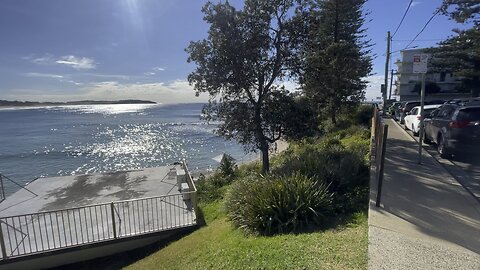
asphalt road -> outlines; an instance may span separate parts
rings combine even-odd
[[[480,203],[480,153],[472,155],[455,156],[449,159],[444,159],[440,157],[436,148],[436,144],[429,145],[423,144],[424,148],[423,149],[427,150],[439,163],[443,165],[452,176]],[[411,136],[418,142],[418,136],[414,136],[410,130],[405,131]],[[400,126],[403,128],[403,125]]]

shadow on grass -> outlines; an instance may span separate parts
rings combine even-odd
[[[80,270],[95,269],[108,270],[121,269],[146,257],[162,249],[172,243],[194,232],[201,227],[206,226],[206,222],[204,217],[204,213],[199,206],[197,214],[197,226],[192,228],[188,228],[178,232],[152,244],[132,250],[108,256],[85,261],[53,268],[53,270],[69,269],[70,270]]]
[[[147,246],[124,252],[108,256],[71,264],[61,266],[54,268],[50,268],[53,270],[59,270],[63,269],[74,270],[80,270],[95,269],[108,270],[121,269],[146,257],[158,251],[167,246],[171,243],[176,241],[194,232],[199,227],[194,227],[183,230],[178,233],[169,236],[159,241],[154,243]]]

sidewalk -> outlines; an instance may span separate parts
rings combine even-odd
[[[387,145],[381,207],[375,207],[375,203],[377,183],[371,177],[370,190],[369,225],[369,269],[480,269],[480,204],[429,154],[423,151],[423,165],[418,165],[418,144],[392,120],[386,119],[386,123],[389,127]]]

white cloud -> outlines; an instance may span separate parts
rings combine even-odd
[[[145,72],[144,75],[148,76],[152,76],[158,74],[156,73],[164,71],[167,69],[163,67],[155,67],[150,70],[152,71]]]
[[[199,97],[195,97],[195,92],[186,80],[177,80],[167,83],[160,82],[156,83],[121,83],[117,81],[107,81],[88,85],[82,88],[84,92],[84,98],[90,99],[103,100],[137,99],[146,99],[166,104],[167,103],[180,103],[201,102],[205,102],[209,99],[207,95],[202,95]]]
[[[132,77],[135,77],[133,76],[128,75],[114,74],[104,74],[86,73],[81,73],[77,75],[79,75],[90,76],[100,78],[106,78],[115,79],[128,80]]]
[[[25,76],[30,77],[50,78],[55,79],[60,79],[65,77],[62,75],[57,74],[41,73],[34,72],[30,72],[28,73],[24,73]]]
[[[71,55],[67,55],[69,56],[62,56],[59,60],[55,61],[58,64],[62,64],[67,65],[75,69],[81,70],[82,69],[94,69],[95,67],[95,63],[93,59],[92,58],[82,57],[78,57]]]
[[[36,57],[33,55],[22,57],[22,59],[27,60],[35,64],[40,65],[57,65],[55,64],[65,65],[78,70],[87,69],[93,69],[97,66],[93,58],[83,57],[78,57],[73,55],[69,55],[57,57],[51,54],[47,53],[40,57]]]
[[[31,62],[36,64],[43,65],[48,65],[54,63],[54,59],[52,55],[48,54],[45,54],[44,56],[36,58],[31,59]]]

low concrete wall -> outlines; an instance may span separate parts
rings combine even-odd
[[[131,250],[152,244],[172,236],[172,235],[185,232],[193,228],[185,228],[187,229],[180,230],[166,231],[153,234],[140,236],[132,238],[119,239],[93,244],[38,254],[15,258],[0,262],[0,270],[18,269],[27,270],[44,269],[90,260],[115,254]]]

